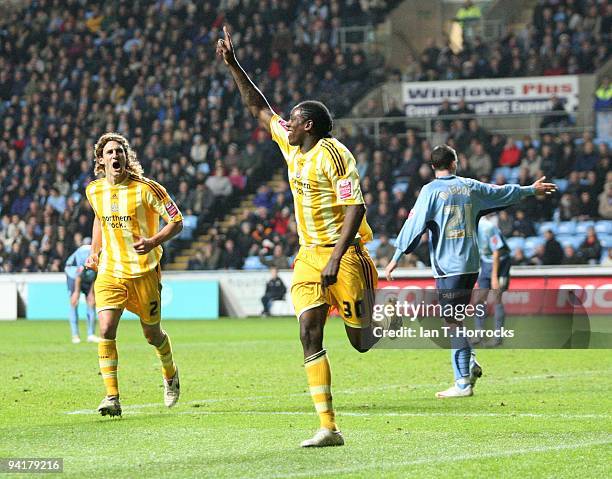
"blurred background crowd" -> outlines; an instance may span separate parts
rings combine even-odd
[[[352,104],[374,85],[395,77],[422,80],[590,72],[608,57],[611,6],[589,1],[539,2],[530,27],[491,46],[474,39],[460,55],[431,43],[416,62],[407,61],[404,71],[387,70],[381,55],[352,46],[343,49],[338,36],[341,26],[378,22],[398,1],[281,0],[202,2],[183,0],[98,1],[88,0],[37,0],[7,10],[0,23],[0,272],[62,271],[65,259],[91,232],[93,216],[83,191],[93,178],[93,143],[105,131],[118,131],[130,140],[148,176],[165,186],[186,216],[184,233],[166,247],[165,261],[171,261],[203,233],[207,240],[189,259],[188,269],[289,268],[298,246],[291,195],[287,182],[273,175],[284,167],[278,148],[247,114],[234,83],[214,57],[214,44],[224,23],[232,25],[238,58],[276,110],[286,115],[302,99],[322,99],[338,117],[348,113]],[[438,121],[431,136],[391,123],[384,125],[379,143],[360,132],[339,131],[337,136],[355,155],[368,210],[368,219],[378,238],[369,246],[382,267],[392,252],[389,241],[400,229],[421,187],[433,177],[426,161],[433,145],[446,142],[460,151],[460,174],[499,184],[510,182],[529,184],[542,173],[558,182],[561,193],[550,203],[531,200],[500,215],[499,224],[505,234],[512,238],[516,264],[551,264],[611,261],[606,257],[610,231],[603,220],[612,218],[612,179],[609,146],[587,134],[573,135],[551,131],[539,137],[504,137],[484,130],[466,104],[444,105],[440,115],[458,115]],[[429,262],[423,245],[405,264],[423,266]]]

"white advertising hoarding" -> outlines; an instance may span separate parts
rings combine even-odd
[[[0,282],[0,320],[13,320],[17,319],[18,296],[17,291],[17,282]]]
[[[551,110],[553,95],[561,100],[567,112],[574,112],[578,106],[579,80],[577,75],[490,79],[464,80],[424,82],[403,82],[402,87],[402,98],[406,117],[419,117],[436,116],[444,100],[448,100],[452,106],[463,98],[467,104],[473,106],[475,114],[518,114],[543,113]]]

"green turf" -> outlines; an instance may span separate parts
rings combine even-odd
[[[440,401],[433,394],[451,383],[448,351],[438,350],[401,351],[381,350],[362,355],[350,349],[339,320],[329,321],[326,344],[332,364],[335,404],[346,447],[303,451],[297,444],[317,429],[318,421],[307,393],[296,323],[293,319],[238,320],[166,322],[181,372],[182,398],[173,410],[163,408],[159,365],[151,347],[146,344],[136,322],[126,321],[119,329],[120,384],[125,416],[120,419],[101,418],[93,412],[103,395],[95,344],[70,345],[68,322],[27,322],[1,323],[0,457],[64,457],[65,477],[315,477],[319,476],[368,477],[609,477],[612,454],[612,353],[607,350],[542,351],[514,350],[478,352],[486,373],[470,399]]]

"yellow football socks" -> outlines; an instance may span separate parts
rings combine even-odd
[[[161,345],[159,347],[155,347],[157,356],[158,356],[162,364],[162,371],[164,378],[168,380],[174,377],[176,371],[176,367],[173,358],[171,343],[168,334],[164,332],[165,338]]]
[[[101,339],[98,345],[99,366],[104,382],[107,396],[119,396],[117,373],[118,363],[118,355],[116,347],[116,340],[105,339]]]
[[[335,415],[332,404],[331,385],[331,373],[329,361],[325,349],[312,355],[305,359],[304,364],[308,380],[309,388],[315,408],[320,417],[321,427],[329,429],[333,431],[337,430],[335,419]]]

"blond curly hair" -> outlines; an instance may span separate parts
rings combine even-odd
[[[101,136],[96,143],[94,147],[94,153],[95,163],[94,172],[96,176],[105,173],[105,167],[98,160],[102,158],[103,154],[103,150],[106,144],[111,141],[116,141],[121,145],[125,153],[127,159],[126,170],[130,173],[139,177],[142,177],[144,173],[141,165],[137,159],[135,151],[131,148],[127,139],[121,134],[114,132],[109,132]]]

